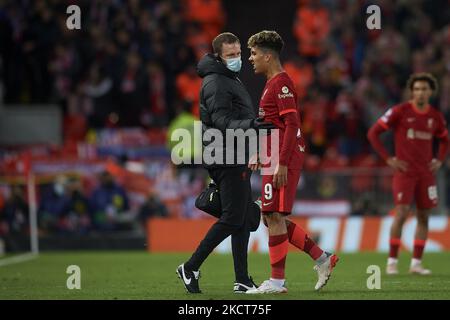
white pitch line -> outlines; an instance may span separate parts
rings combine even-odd
[[[0,267],[17,263],[19,263],[34,259],[38,257],[38,254],[34,253],[25,253],[27,254],[23,254],[15,256],[2,259],[0,259]]]

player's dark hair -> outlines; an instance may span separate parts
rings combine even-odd
[[[248,46],[249,48],[253,47],[257,47],[263,50],[267,50],[268,49],[274,52],[279,55],[284,47],[284,42],[279,34],[275,31],[264,30],[251,36],[248,41]]]
[[[222,53],[222,48],[224,43],[228,44],[239,43],[240,45],[240,41],[238,37],[233,34],[229,32],[224,32],[215,37],[212,42],[213,52],[219,55],[223,54]]]
[[[412,92],[415,82],[420,81],[424,81],[428,83],[433,92],[433,93],[437,93],[438,89],[438,82],[434,76],[432,74],[428,73],[415,73],[410,76],[407,82],[407,86]]]

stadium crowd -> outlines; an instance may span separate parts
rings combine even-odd
[[[0,69],[4,104],[37,104],[54,103],[60,105],[65,115],[64,126],[65,142],[84,140],[89,129],[120,127],[167,128],[181,110],[189,110],[194,117],[198,116],[198,94],[201,83],[194,70],[198,59],[210,50],[211,40],[227,25],[222,0],[129,0],[97,0],[76,2],[82,9],[82,30],[67,30],[66,23],[68,1],[51,0],[47,1],[3,0],[0,4]],[[297,54],[282,57],[285,62],[284,67],[295,82],[302,114],[302,128],[307,139],[309,156],[305,165],[309,170],[355,166],[375,166],[379,164],[366,139],[366,133],[371,124],[391,106],[407,98],[404,84],[411,73],[424,71],[433,73],[440,82],[440,91],[433,104],[450,119],[450,14],[447,0],[377,1],[382,10],[382,30],[369,30],[366,26],[366,8],[370,1],[330,0],[298,0],[292,33],[297,42]],[[447,183],[446,198],[450,206],[450,183]],[[450,162],[446,163],[447,181],[450,181]],[[95,225],[92,213],[88,225]]]
[[[194,115],[198,115],[198,96],[200,81],[195,72],[196,61],[210,48],[211,39],[222,30],[226,22],[221,0],[147,1],[81,1],[82,30],[68,30],[66,26],[66,1],[3,1],[0,5],[2,74],[5,103],[58,103],[64,109],[67,138],[83,139],[87,128],[143,126],[147,128],[166,126],[177,115],[177,110],[189,108]],[[286,70],[295,81],[301,105],[303,129],[308,138],[309,153],[324,158],[328,150],[333,148],[346,159],[343,165],[370,151],[365,135],[369,126],[390,106],[405,98],[404,86],[409,73],[425,71],[433,73],[440,81],[440,95],[434,102],[448,117],[450,108],[450,39],[449,10],[435,10],[440,7],[448,7],[447,1],[379,1],[383,14],[383,30],[369,30],[365,25],[365,11],[368,1],[336,1],[298,0],[296,17],[291,30],[297,41],[298,53],[284,58]]]

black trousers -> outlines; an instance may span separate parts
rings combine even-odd
[[[251,172],[246,166],[238,167],[208,169],[210,176],[219,187],[222,209],[222,216],[209,230],[190,259],[186,262],[185,267],[190,270],[198,270],[201,265],[213,250],[225,239],[231,235],[232,249],[236,281],[241,282],[248,282],[248,274],[247,255],[250,232],[247,223],[247,217],[250,210],[260,210],[252,201],[250,180]]]

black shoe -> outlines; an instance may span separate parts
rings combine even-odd
[[[252,277],[249,277],[249,281],[247,282],[235,282],[234,285],[234,293],[245,293],[249,290],[258,288],[258,287],[253,280]]]
[[[201,293],[201,291],[199,288],[198,280],[200,277],[200,271],[191,271],[184,268],[184,264],[182,264],[177,268],[176,272],[178,276],[182,281],[186,289],[189,293]]]

